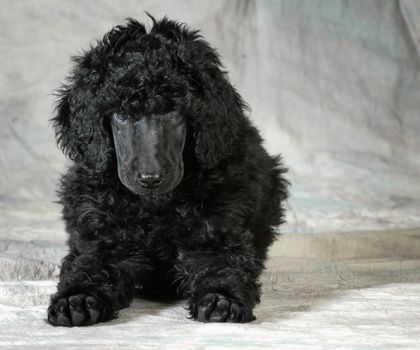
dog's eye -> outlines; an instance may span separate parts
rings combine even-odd
[[[118,122],[121,123],[122,123],[126,122],[128,118],[127,115],[126,115],[122,113],[116,113],[113,115],[113,119]]]
[[[171,112],[167,114],[167,118],[171,121],[179,121],[177,120],[181,119],[181,114],[177,112]]]

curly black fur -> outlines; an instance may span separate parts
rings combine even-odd
[[[269,156],[264,149],[258,132],[245,115],[246,106],[222,70],[218,55],[201,36],[184,25],[165,19],[155,22],[149,34],[141,23],[130,19],[126,25],[114,28],[80,57],[74,58],[75,67],[67,83],[60,89],[56,116],[52,119],[59,146],[73,162],[67,173],[62,177],[59,195],[68,234],[69,254],[63,259],[57,293],[51,297],[48,319],[51,324],[65,326],[86,325],[114,318],[117,311],[128,306],[138,286],[143,292],[159,296],[172,295],[189,298],[189,310],[191,318],[203,321],[217,321],[246,322],[254,319],[253,309],[260,299],[259,278],[268,247],[275,238],[274,227],[282,223],[284,218],[283,202],[287,196],[287,182],[282,175],[285,171],[278,158]],[[178,187],[162,195],[143,196],[130,192],[118,178],[114,146],[108,117],[111,112],[122,108],[146,114],[178,110],[187,118],[188,130],[183,154],[184,176]]]

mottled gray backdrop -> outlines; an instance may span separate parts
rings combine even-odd
[[[53,93],[70,69],[70,56],[87,47],[106,32],[129,16],[151,24],[144,11],[148,11],[157,18],[167,15],[202,30],[203,35],[219,50],[233,83],[252,107],[251,118],[260,129],[270,153],[283,153],[292,185],[286,232],[311,232],[393,227],[420,226],[420,2],[415,0],[393,1],[354,0],[350,1],[211,0],[206,1],[106,0],[85,1],[17,0],[0,1],[0,238],[23,239],[64,239],[63,226],[59,219],[59,208],[54,202],[57,177],[65,168],[64,158],[56,147],[48,121],[53,112]]]

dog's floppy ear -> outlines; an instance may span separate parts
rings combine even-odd
[[[134,20],[129,18],[126,26],[116,26],[99,41],[96,46],[85,52],[82,56],[74,57],[75,66],[67,84],[57,91],[58,99],[56,106],[56,116],[51,120],[56,134],[57,142],[64,154],[74,161],[92,169],[102,172],[111,164],[114,151],[111,135],[105,124],[106,120],[100,109],[110,102],[105,89],[101,89],[101,85],[104,81],[110,58],[119,55],[122,47],[136,47],[138,38],[146,33],[144,25]]]
[[[103,118],[98,111],[97,106],[100,75],[97,69],[93,67],[93,54],[91,50],[83,56],[74,58],[76,65],[71,76],[68,79],[68,83],[57,91],[58,99],[56,106],[56,114],[52,121],[58,145],[66,156],[72,160],[86,167],[100,171],[104,171],[108,166],[111,160],[112,154],[112,142],[109,133],[105,128]]]
[[[193,105],[195,115],[193,119],[193,126],[195,131],[196,145],[196,155],[202,167],[207,168],[215,167],[218,163],[233,154],[238,143],[239,133],[248,121],[244,114],[247,107],[235,89],[228,80],[227,73],[222,70],[218,55],[215,50],[210,47],[208,43],[200,39],[195,39],[186,47],[192,51],[192,62],[193,66],[192,75],[192,83],[194,99]]]
[[[190,30],[186,25],[165,18],[159,22],[154,21],[154,27],[152,31],[158,33],[170,40],[177,42],[178,46],[178,57],[185,67],[189,75],[192,96],[194,97],[192,103],[192,123],[194,130],[196,145],[196,155],[198,160],[203,168],[210,168],[214,167],[233,153],[239,137],[239,132],[244,129],[244,124],[249,123],[243,111],[248,108],[227,78],[227,73],[222,70],[220,61],[217,52],[195,31]]]

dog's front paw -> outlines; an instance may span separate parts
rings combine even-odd
[[[83,294],[79,294],[63,298],[60,298],[52,301],[48,309],[48,321],[51,325],[58,326],[65,326],[69,327],[78,326],[85,326],[108,320],[108,319],[112,318],[112,312],[102,300],[96,297]]]
[[[238,302],[234,299],[219,293],[207,293],[196,302],[191,302],[190,309],[191,316],[192,318],[201,322],[235,322],[239,323],[248,322],[255,320],[255,316],[253,316],[252,311]]]

